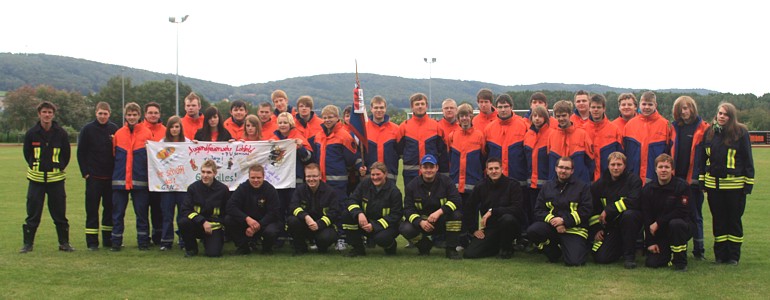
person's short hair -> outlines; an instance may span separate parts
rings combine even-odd
[[[550,117],[548,111],[545,107],[540,106],[536,106],[532,111],[530,115],[530,122],[533,116],[539,116],[543,118],[544,118],[544,124],[549,124],[550,122]]]
[[[230,107],[230,111],[232,111],[236,108],[243,108],[247,110],[248,110],[246,107],[246,102],[242,100],[234,100],[236,101],[232,101]]]
[[[625,165],[627,162],[627,158],[622,152],[616,151],[611,153],[608,156],[608,162],[616,159],[620,159]]]
[[[201,170],[204,168],[209,168],[216,174],[218,170],[217,169],[216,163],[212,160],[208,159],[210,160],[206,160],[201,166]]]
[[[373,97],[372,97],[370,101],[370,105],[372,106],[375,104],[385,104],[387,108],[387,103],[386,99],[383,96],[377,95]]]
[[[42,101],[36,108],[38,113],[40,113],[42,109],[46,108],[49,109],[53,110],[54,114],[56,112],[57,108],[52,102],[48,101]]]
[[[532,94],[530,98],[530,103],[534,101],[541,101],[547,104],[547,98],[545,94],[541,92],[536,92]]]
[[[264,168],[261,164],[257,163],[251,165],[248,170],[250,172],[259,172],[263,174],[264,176]]]
[[[194,101],[192,100],[198,101],[198,104],[201,105],[201,100],[199,96],[196,93],[192,92],[186,96],[184,100],[186,102],[190,101],[188,102]]]
[[[458,113],[458,117],[461,116],[470,115],[472,118],[473,114],[473,109],[471,105],[467,103],[462,103],[464,104],[459,105],[457,115]]]
[[[606,108],[606,98],[601,94],[595,94],[591,96],[590,99],[589,103],[597,103],[601,104],[603,108]]]
[[[101,101],[97,103],[95,107],[96,110],[105,110],[109,112],[111,111],[111,109],[109,103],[102,101]]]
[[[509,94],[505,93],[504,94],[500,94],[497,98],[495,102],[495,106],[502,102],[506,103],[512,106],[513,108],[513,100],[511,96]]]
[[[562,161],[569,162],[574,169],[574,163],[573,159],[569,156],[562,156],[558,159],[557,164],[558,167],[558,161]]]
[[[293,117],[290,112],[281,112],[276,118],[276,123],[277,123],[279,118],[286,118],[289,124],[290,124],[290,128],[294,128],[296,127],[294,118]]]
[[[640,102],[644,101],[651,102],[655,102],[656,104],[656,95],[654,92],[650,91],[645,91],[640,98]]]
[[[632,99],[635,106],[639,106],[638,105],[637,99],[633,93],[623,93],[618,96],[618,105],[620,105],[620,104],[623,100]]]
[[[267,102],[262,102],[258,104],[259,108],[270,108],[268,109],[273,110],[273,105],[271,103]]]
[[[124,115],[128,112],[136,112],[140,114],[141,116],[141,108],[137,103],[133,102],[130,102],[126,104],[124,110]]]
[[[314,101],[312,97],[308,95],[302,95],[304,96],[300,96],[297,101],[297,106],[303,105],[308,107],[312,110],[314,107]]]
[[[322,116],[325,114],[331,114],[334,116],[339,118],[340,116],[339,112],[339,108],[334,105],[330,105],[332,104],[325,106],[322,110],[321,114]]]
[[[480,100],[488,100],[491,102],[493,101],[494,96],[493,92],[489,89],[485,88],[483,88],[478,91],[476,96],[477,100],[477,102]]]
[[[306,165],[305,165],[304,169],[306,173],[309,170],[319,170],[320,173],[320,166],[316,163],[310,163]]]
[[[370,170],[372,170],[376,169],[381,171],[385,174],[387,175],[388,173],[387,167],[384,162],[377,161],[372,164]]]
[[[427,102],[427,97],[425,94],[421,93],[414,93],[416,94],[412,94],[409,99],[410,99],[410,107],[413,107],[415,102],[419,101],[424,100]]]
[[[285,91],[279,89],[274,91],[271,94],[271,99],[273,102],[278,98],[283,98],[288,100],[288,97]]]
[[[673,158],[669,155],[665,153],[661,154],[655,159],[655,166],[656,168],[658,164],[662,162],[668,162],[672,167],[673,169],[674,165]]]
[[[558,101],[554,104],[553,109],[554,115],[566,113],[571,115],[573,108],[573,103],[567,100],[561,100],[559,101]]]
[[[575,99],[580,95],[584,95],[590,98],[590,93],[588,91],[582,90],[578,90],[574,95],[573,99]]]
[[[502,168],[502,160],[499,158],[495,157],[491,157],[487,159],[485,163],[485,167],[486,167],[491,163],[498,163]]]
[[[450,98],[448,98],[442,101],[442,109],[444,105],[448,103],[452,103],[456,105],[457,105],[455,100]]]
[[[695,117],[699,116],[696,102],[692,97],[688,96],[679,96],[674,102],[672,112],[673,117],[675,121],[680,119],[681,115],[681,111],[683,106],[689,106],[692,112],[692,116]]]
[[[343,110],[342,115],[348,114],[348,115],[352,113],[352,105],[347,105]]]
[[[144,112],[146,113],[150,107],[154,107],[158,109],[159,113],[161,110],[160,104],[156,103],[158,102],[151,101],[144,105]]]

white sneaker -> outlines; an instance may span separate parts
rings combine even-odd
[[[344,240],[345,239],[339,239],[337,245],[335,247],[336,250],[339,251],[345,251],[347,248],[347,246]]]
[[[464,251],[464,247],[462,246],[458,246],[460,245],[456,246],[456,250],[457,252],[461,252]]]
[[[313,244],[309,246],[309,249],[312,250],[316,250],[318,249],[317,245]]]

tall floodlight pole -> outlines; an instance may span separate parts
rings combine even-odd
[[[431,109],[432,89],[432,64],[436,62],[436,58],[432,58],[429,60],[428,58],[424,58],[424,61],[429,64],[429,84],[428,111],[432,110]]]
[[[179,69],[178,71],[179,63],[179,24],[184,23],[189,16],[190,15],[186,15],[180,19],[182,20],[177,21],[176,17],[169,17],[169,22],[176,24],[176,115],[179,116]]]

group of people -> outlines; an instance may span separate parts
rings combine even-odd
[[[557,101],[550,116],[546,95],[538,92],[531,95],[529,112],[523,118],[513,113],[513,101],[507,93],[495,97],[492,91],[484,88],[477,93],[478,115],[470,104],[458,105],[449,98],[442,102],[443,118],[437,121],[427,116],[427,97],[419,92],[410,97],[411,118],[399,125],[388,120],[386,99],[378,95],[371,99],[365,141],[351,134],[349,107],[341,116],[338,107],[329,104],[316,116],[311,96],[300,96],[294,109],[283,90],[272,92],[272,103],[260,103],[257,115],[248,115],[245,101],[233,101],[226,121],[213,105],[200,114],[200,99],[193,92],[185,98],[185,116],[171,116],[165,126],[160,122],[160,106],[152,101],[142,108],[134,102],[125,105],[123,128],[109,122],[110,106],[102,101],[96,105],[96,120],[83,127],[79,137],[77,153],[82,177],[86,180],[86,247],[98,250],[100,230],[103,247],[119,252],[123,246],[124,218],[130,194],[135,211],[138,248],[147,251],[152,243],[167,251],[173,247],[175,214],[182,246],[189,257],[198,254],[198,239],[202,239],[207,256],[220,256],[226,239],[234,242],[240,255],[258,249],[269,255],[281,236],[290,236],[296,256],[314,249],[324,253],[335,244],[351,247],[346,256],[365,256],[367,247],[381,246],[389,256],[397,252],[396,238],[401,234],[422,255],[429,255],[434,245],[444,247],[446,258],[512,257],[515,243],[534,246],[552,262],[562,261],[568,265],[584,265],[590,253],[596,263],[611,263],[623,259],[625,268],[635,268],[638,240],[643,239],[647,267],[673,266],[678,270],[687,270],[687,241],[694,236],[692,256],[704,260],[702,205],[706,191],[713,222],[715,261],[738,265],[743,237],[741,218],[755,178],[748,129],[737,120],[737,110],[731,103],[721,103],[712,125],[700,118],[694,98],[682,95],[674,103],[672,123],[658,113],[655,93],[644,92],[638,102],[634,94],[624,93],[618,97],[620,116],[612,122],[605,116],[606,97],[578,90],[572,101]],[[297,188],[277,189],[264,180],[263,166],[250,166],[248,179],[231,192],[215,178],[218,166],[211,160],[200,166],[200,180],[189,186],[187,192],[148,192],[146,141],[249,141],[287,139],[297,141]],[[64,172],[71,154],[66,132],[53,121],[56,106],[46,101],[38,107],[39,123],[27,132],[24,147],[29,182],[23,252],[31,252],[46,193],[49,198],[49,209],[57,229],[60,251],[72,251],[65,212]],[[400,159],[404,193],[397,187]],[[99,221],[99,204],[104,208]]]

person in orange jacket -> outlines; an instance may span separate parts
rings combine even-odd
[[[497,113],[495,110],[493,102],[494,100],[494,95],[492,91],[485,88],[478,91],[477,96],[477,101],[478,105],[479,113],[473,120],[473,127],[483,132],[487,125],[496,119]]]
[[[574,96],[574,105],[575,107],[573,113],[570,117],[571,124],[578,128],[582,128],[588,122],[590,122],[590,114],[589,103],[590,93],[584,90],[578,90]]]
[[[368,143],[368,152],[365,153],[364,162],[364,166],[369,166],[378,161],[383,162],[386,166],[388,170],[387,177],[395,182],[398,176],[399,159],[401,154],[398,147],[401,137],[398,125],[390,121],[390,117],[386,114],[387,108],[387,102],[384,97],[377,95],[370,100],[370,105],[371,115],[370,119],[366,124],[366,128]]]
[[[444,133],[445,143],[447,143],[447,139],[450,134],[456,130],[460,130],[460,126],[458,121],[457,116],[458,107],[456,101],[450,98],[446,98],[442,103],[442,110],[443,118],[437,122]]]
[[[280,113],[284,112],[288,112],[293,115],[297,113],[296,109],[289,105],[288,99],[289,99],[285,91],[279,89],[271,92],[271,99],[273,103],[274,109],[272,113],[276,118]]]
[[[313,112],[314,104],[313,98],[310,96],[304,95],[306,96],[300,96],[297,101],[297,112],[294,116],[297,130],[308,140],[316,135],[317,133],[322,131],[323,120]]]
[[[152,140],[152,133],[145,126],[137,126],[141,115],[141,109],[138,104],[131,102],[126,104],[124,111],[125,125],[116,132],[113,139],[113,149],[115,156],[115,165],[112,177],[113,197],[113,212],[112,251],[120,251],[123,245],[124,219],[130,193],[136,218],[137,239],[139,250],[149,250],[149,228],[148,215],[149,203],[147,153],[145,145],[148,140]]]
[[[560,157],[567,156],[572,158],[575,178],[587,183],[591,183],[595,166],[594,161],[595,156],[593,150],[592,141],[586,132],[572,123],[569,118],[570,111],[572,110],[572,103],[566,100],[560,100],[554,106],[554,114],[558,122],[558,127],[552,129],[549,139],[548,147],[549,159],[549,165],[551,170],[555,169]],[[556,173],[550,173],[550,179],[552,180],[556,177]]]
[[[640,101],[641,113],[629,121],[624,129],[623,148],[628,160],[628,167],[631,172],[639,175],[644,184],[656,180],[655,166],[654,161],[659,155],[664,153],[669,154],[672,144],[674,130],[670,123],[657,112],[657,107],[656,96],[653,91],[648,91],[642,94]]]
[[[553,117],[548,114],[548,105],[547,98],[545,94],[541,92],[534,92],[530,97],[530,109],[524,116],[524,120],[528,129],[532,126],[530,117],[534,109],[539,106],[545,108],[547,115],[550,119],[548,123],[556,125],[558,122]]]
[[[223,124],[225,128],[230,134],[231,137],[236,140],[240,140],[243,139],[244,131],[245,121],[248,111],[247,106],[245,101],[241,100],[236,100],[231,103],[230,109],[230,113],[231,117],[226,119]]]
[[[160,120],[161,114],[160,105],[155,102],[150,102],[144,105],[144,121],[139,124],[149,129],[152,134],[152,141],[162,141],[166,133],[166,128]],[[161,245],[163,221],[161,202],[161,194],[157,192],[149,192],[149,211],[151,230],[151,242],[156,245]],[[167,243],[173,243],[173,241]]]
[[[541,106],[537,106],[532,109],[529,118],[531,125],[525,136],[524,144],[529,177],[527,178],[528,188],[522,189],[522,194],[527,193],[529,201],[521,204],[523,211],[525,212],[530,226],[534,219],[534,209],[537,197],[542,187],[550,178],[549,174],[553,171],[549,169],[548,143],[551,132],[551,126],[557,126],[558,122],[549,117],[547,109]]]
[[[182,125],[184,129],[184,134],[187,139],[193,140],[197,130],[203,127],[203,116],[200,112],[201,106],[201,100],[199,96],[192,91],[184,100],[185,110],[186,114],[182,118]]]
[[[623,93],[618,96],[618,106],[620,114],[616,119],[611,122],[614,124],[622,134],[627,123],[631,119],[637,115],[637,111],[638,107],[637,100],[633,93]]]
[[[277,123],[272,112],[273,111],[272,104],[265,102],[259,103],[257,115],[259,117],[261,124],[261,137],[264,139],[271,137],[273,133],[277,128]]]
[[[606,100],[604,96],[600,94],[591,95],[589,107],[591,117],[591,121],[584,124],[583,128],[588,134],[593,144],[593,152],[596,156],[595,163],[595,168],[593,177],[594,181],[599,180],[603,171],[607,168],[609,160],[609,154],[615,152],[622,152],[622,136],[617,127],[610,122],[605,113],[606,109]]]
[[[438,159],[439,172],[448,176],[448,158],[446,154],[447,149],[444,140],[444,133],[438,126],[438,122],[427,116],[427,95],[420,93],[414,93],[410,98],[410,103],[413,114],[412,118],[405,121],[399,126],[399,133],[402,137],[399,144],[399,148],[402,154],[403,164],[403,168],[402,173],[405,187],[407,185],[418,176],[420,158],[427,154],[431,154]]]

